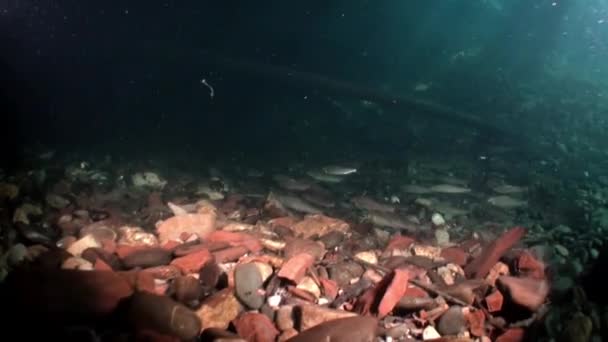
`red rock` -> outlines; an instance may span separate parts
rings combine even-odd
[[[111,266],[110,266],[104,261],[100,258],[97,258],[95,261],[94,265],[94,269],[98,271],[111,271],[113,270]]]
[[[392,311],[395,306],[399,301],[405,294],[407,290],[408,286],[409,275],[408,271],[398,268],[393,271],[393,273],[390,277],[389,284],[386,289],[377,309],[379,318],[381,318],[385,316]]]
[[[213,231],[206,239],[206,241],[211,242],[226,242],[230,245],[234,247],[243,246],[247,247],[249,251],[255,253],[261,251],[263,247],[260,241],[256,238],[250,235],[245,233],[225,231]]]
[[[529,251],[523,251],[519,256],[517,260],[517,267],[521,275],[537,279],[545,279],[545,275],[544,271],[546,266],[541,262],[536,259]]]
[[[333,231],[338,231],[346,234],[350,228],[347,222],[319,214],[314,214],[312,215],[307,215],[304,220],[301,221],[290,227],[297,236],[301,236],[303,238],[309,238],[313,236],[322,236]]]
[[[151,274],[154,279],[166,280],[170,280],[181,276],[181,271],[175,266],[169,265],[164,266],[158,266],[144,269],[142,272],[146,272]]]
[[[306,272],[306,270],[314,264],[314,256],[307,253],[301,253],[285,261],[278,274],[279,277],[287,279],[295,283],[295,284],[299,283],[304,276]]]
[[[172,284],[175,290],[175,299],[179,302],[186,304],[199,299],[202,295],[202,288],[198,280],[191,276],[183,276],[175,279]]]
[[[237,318],[234,322],[238,335],[249,342],[274,342],[279,334],[279,332],[271,320],[266,315],[258,313],[248,312]]]
[[[400,235],[395,235],[393,236],[392,236],[390,241],[385,249],[386,251],[390,251],[394,249],[403,250],[407,250],[415,241],[415,239],[406,236]]]
[[[222,264],[220,263],[231,262],[238,260],[241,257],[249,252],[247,248],[243,246],[238,246],[236,247],[232,247],[217,251],[212,253],[213,256],[217,263]]]
[[[216,218],[216,214],[211,211],[207,213],[188,214],[172,217],[158,224],[157,225],[157,231],[160,243],[163,244],[168,241],[173,240],[180,240],[182,233],[196,234],[201,239],[205,239],[209,234],[215,230]]]
[[[358,316],[335,319],[318,325],[302,332],[294,337],[287,340],[287,342],[303,342],[320,341],[343,342],[366,342],[373,341],[377,336],[377,319],[372,317]]]
[[[161,246],[161,248],[167,250],[172,251],[183,243],[173,240],[165,242]]]
[[[332,280],[326,278],[320,277],[319,280],[323,288],[324,293],[326,297],[327,297],[331,300],[334,300],[338,295],[339,288],[336,282]]]
[[[465,312],[465,318],[468,324],[470,332],[473,336],[480,337],[485,335],[485,313],[481,310],[476,310],[472,311],[467,309]]]
[[[55,270],[15,270],[10,273],[3,285],[10,295],[2,307],[10,312],[13,319],[19,320],[24,319],[37,326],[37,319],[41,324],[80,322],[89,319],[95,320],[111,313],[115,310],[121,301],[133,294],[133,288],[125,279],[114,272],[106,271],[89,271],[65,270],[53,269]]]
[[[520,342],[524,341],[525,336],[525,332],[524,329],[520,328],[510,328],[502,334],[496,338],[495,342]]]
[[[169,264],[175,266],[181,270],[183,274],[199,272],[205,264],[213,259],[212,255],[207,249],[203,249],[197,252],[189,254],[175,259]]]
[[[500,311],[502,308],[503,303],[504,299],[502,293],[499,291],[494,291],[493,293],[487,296],[486,296],[485,300],[488,311],[489,312],[491,313]]]
[[[544,302],[549,293],[550,287],[547,281],[530,278],[521,278],[510,276],[502,276],[498,278],[497,285],[503,294],[506,294],[511,301],[516,304],[526,308],[532,311],[536,311]]]
[[[466,266],[468,259],[468,255],[465,251],[460,248],[456,247],[446,247],[441,252],[441,257],[445,259],[449,262],[456,264],[460,266]]]
[[[103,249],[107,252],[111,254],[113,254],[115,253],[117,249],[117,245],[115,241],[111,240],[105,240],[101,242],[102,246]]]
[[[525,235],[526,231],[523,227],[514,227],[483,249],[481,254],[465,267],[464,271],[468,278],[484,278],[490,270],[509,249],[510,249]]]

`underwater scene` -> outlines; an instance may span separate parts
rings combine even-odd
[[[136,341],[253,341],[257,342],[470,341],[608,341],[608,292],[603,279],[608,262],[608,0],[260,1],[148,1],[4,0],[0,4],[0,305],[10,321],[2,326],[5,340]]]

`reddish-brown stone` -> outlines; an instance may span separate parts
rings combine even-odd
[[[232,247],[217,251],[212,253],[217,263],[233,262],[237,260],[241,257],[249,252],[247,248],[243,246],[235,246],[237,247]]]
[[[104,261],[100,258],[97,258],[95,261],[94,265],[94,269],[98,271],[111,271],[113,270],[111,266],[109,265]]]
[[[279,277],[287,279],[297,284],[304,276],[308,268],[313,265],[314,261],[314,257],[307,253],[301,253],[294,256],[286,261],[281,268],[278,274]]]
[[[499,311],[503,308],[502,307],[504,299],[502,293],[499,291],[494,291],[493,293],[485,297],[486,306],[489,312],[491,313]]]
[[[202,249],[198,251],[178,258],[173,260],[170,264],[177,267],[184,274],[199,272],[205,264],[213,259],[212,254],[206,249]]]
[[[514,227],[505,233],[496,240],[484,248],[481,254],[465,267],[464,271],[468,278],[484,278],[490,270],[509,249],[510,249],[525,235],[526,231],[523,227]]]
[[[520,274],[529,277],[537,279],[545,279],[545,275],[544,271],[545,269],[545,265],[534,257],[529,251],[522,251],[517,260],[517,267]]]
[[[211,242],[226,242],[235,247],[238,246],[244,246],[250,251],[255,253],[261,251],[263,247],[260,241],[256,238],[250,235],[245,233],[225,231],[213,231],[206,239],[206,241]]]
[[[422,289],[416,286],[409,286],[406,291],[404,295],[406,297],[424,298],[429,297],[428,293]]]
[[[258,313],[249,312],[243,314],[233,322],[236,328],[238,335],[247,341],[252,342],[274,342],[279,334],[280,333],[276,328],[274,324],[266,315]]]
[[[320,277],[319,280],[323,288],[323,289],[325,296],[332,300],[336,298],[338,295],[339,288],[336,282],[332,280],[326,278]]]
[[[465,318],[468,324],[470,332],[473,336],[480,337],[485,335],[485,313],[481,310],[476,310],[472,311],[468,310],[465,315]]]
[[[399,301],[405,294],[408,288],[408,283],[410,275],[408,271],[404,269],[397,268],[391,273],[389,283],[378,306],[378,316],[381,318],[385,316],[392,311],[395,306]]]
[[[144,292],[155,293],[155,282],[153,277],[151,273],[140,271],[127,271],[125,272],[117,272],[117,274],[127,281],[134,289],[138,291]]]
[[[468,255],[465,251],[460,248],[456,247],[446,247],[441,252],[441,257],[448,261],[448,262],[456,264],[460,266],[466,266],[468,259]]]
[[[121,245],[117,245],[115,249],[115,253],[117,254],[120,259],[124,259],[129,255],[137,251],[138,251],[150,248],[147,246],[135,246],[120,244]]]

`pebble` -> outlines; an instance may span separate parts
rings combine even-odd
[[[21,263],[26,257],[28,253],[27,248],[26,246],[20,243],[14,245],[9,249],[7,257],[7,261],[9,266],[15,266]]]
[[[442,226],[446,224],[446,222],[442,215],[438,213],[434,213],[431,218],[432,223],[436,226]]]
[[[437,229],[435,232],[435,238],[438,246],[444,247],[449,245],[450,243],[450,237],[449,232],[445,229]]]
[[[145,268],[158,266],[167,265],[171,262],[172,258],[171,252],[160,248],[145,248],[147,249],[137,250],[133,252],[128,255],[122,260],[125,267],[130,268],[140,267]]]
[[[96,238],[92,235],[86,235],[70,245],[67,249],[68,252],[74,256],[81,256],[82,252],[89,248],[101,248],[102,246]]]
[[[422,336],[423,340],[430,340],[437,339],[441,338],[441,336],[437,330],[432,326],[427,326],[423,331]]]
[[[455,305],[451,307],[441,316],[437,325],[437,330],[439,334],[444,335],[456,335],[462,332],[465,328],[466,321],[464,316],[462,306]]]
[[[263,285],[263,279],[257,266],[253,263],[249,263],[245,264],[241,264],[236,266],[234,273],[235,292],[238,299],[246,306],[251,309],[259,309],[264,303],[264,297],[261,292]]]

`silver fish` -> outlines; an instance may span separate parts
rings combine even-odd
[[[527,191],[526,187],[515,186],[507,184],[502,184],[504,185],[497,186],[493,188],[493,192],[494,191],[501,194],[512,194],[521,193]]]
[[[393,213],[379,212],[368,212],[364,218],[373,224],[378,226],[391,228],[395,229],[412,231],[416,231],[417,229],[416,225],[403,221],[399,216]]]
[[[324,167],[323,168],[323,172],[330,175],[340,176],[349,175],[357,172],[356,168],[345,167],[339,166],[332,165]]]
[[[489,203],[495,206],[505,209],[511,209],[525,206],[527,205],[527,201],[515,199],[515,198],[504,195],[500,195],[502,196],[497,196],[491,197],[487,200],[488,202]]]
[[[314,179],[320,182],[333,183],[338,183],[342,182],[343,178],[333,175],[325,174],[320,172],[314,171],[310,171],[306,173]]]
[[[433,192],[439,193],[454,194],[458,194],[467,193],[471,192],[471,189],[463,187],[447,184],[439,184],[441,185],[436,185],[431,187],[430,190]]]
[[[360,196],[352,199],[351,200],[356,207],[360,209],[365,210],[381,212],[391,212],[391,213],[395,211],[395,207],[391,205],[380,203],[368,197],[364,196]]]
[[[293,210],[304,213],[313,214],[321,214],[322,212],[321,210],[315,207],[311,204],[297,197],[289,195],[284,195],[270,192],[269,199],[273,198],[286,207]]]

